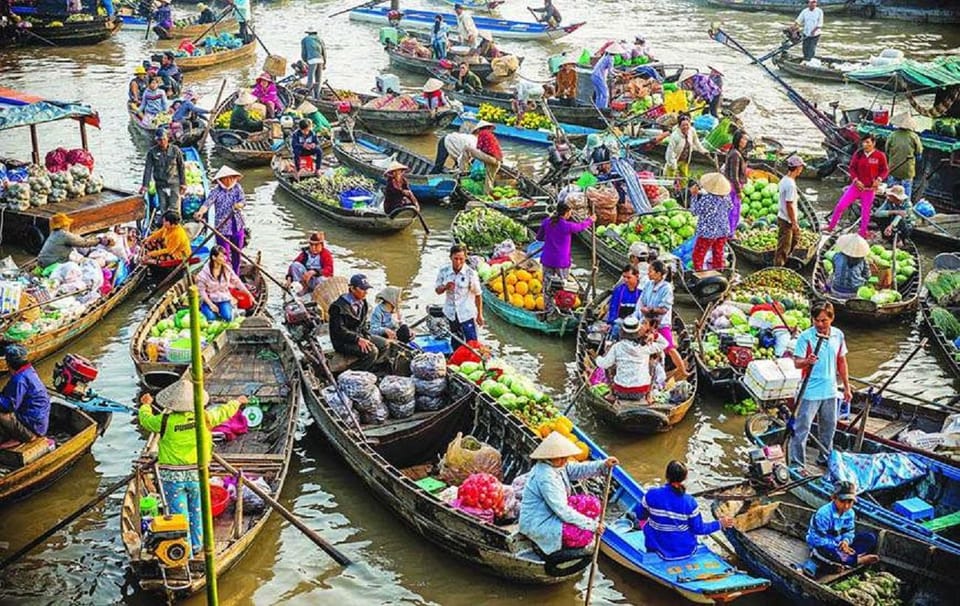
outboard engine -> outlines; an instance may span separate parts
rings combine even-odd
[[[89,384],[98,377],[98,369],[90,360],[75,354],[68,354],[54,366],[53,381],[55,390],[67,397],[84,398],[90,393]]]

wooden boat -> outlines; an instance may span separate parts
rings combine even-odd
[[[647,434],[667,431],[683,420],[695,401],[698,384],[697,374],[693,370],[695,364],[691,338],[679,313],[673,313],[672,330],[677,349],[691,373],[686,379],[691,385],[690,396],[679,402],[658,403],[648,404],[645,400],[631,401],[615,399],[611,401],[591,390],[590,379],[596,368],[595,360],[607,339],[599,332],[593,330],[596,322],[604,322],[611,290],[601,295],[585,309],[577,331],[577,349],[578,385],[584,393],[583,398],[597,416],[618,429],[629,432]],[[675,369],[666,365],[667,375],[675,374]],[[664,365],[671,361],[669,356],[665,356]],[[676,376],[677,382],[684,379]]]
[[[406,136],[422,135],[447,126],[453,121],[458,113],[452,108],[443,108],[435,114],[426,109],[419,109],[412,111],[403,111],[374,109],[363,105],[378,97],[373,95],[348,91],[337,91],[337,96],[328,89],[323,89],[321,98],[309,97],[305,88],[295,88],[294,92],[297,102],[305,98],[312,104],[331,122],[339,120],[338,105],[342,102],[350,103],[356,119],[356,126],[373,133]]]
[[[142,383],[150,390],[162,389],[180,377],[190,364],[189,360],[182,362],[150,361],[147,350],[147,344],[151,331],[159,321],[181,309],[188,306],[188,288],[193,281],[185,277],[169,288],[137,326],[131,339],[130,354]],[[266,281],[256,266],[243,262],[240,271],[241,278],[254,296],[254,306],[245,313],[247,317],[259,315],[265,312],[268,290]],[[226,331],[205,346],[202,354],[206,363],[223,347],[226,340]],[[259,264],[259,253],[257,259]]]
[[[412,73],[432,77],[434,70],[441,69],[441,61],[430,57],[419,57],[404,51],[399,45],[388,43],[384,48],[388,55],[391,66]],[[497,84],[513,78],[516,74],[523,61],[523,56],[517,56],[517,69],[504,70],[505,73],[498,73],[490,62],[486,60],[470,64],[470,70],[483,81],[492,84]]]
[[[501,123],[496,123],[496,134],[499,139],[507,139],[542,146],[552,146],[554,141],[554,130],[536,129],[513,126]],[[587,137],[591,134],[599,134],[603,131],[597,129],[569,124],[559,124],[567,138],[572,144],[577,145],[585,143]],[[463,106],[463,112],[450,123],[450,128],[459,129],[466,122],[475,123],[479,121],[479,107]]]
[[[509,324],[525,329],[562,337],[573,334],[580,319],[580,313],[576,310],[567,314],[561,314],[556,317],[547,319],[545,311],[532,311],[517,307],[506,302],[491,290],[488,284],[482,284],[482,296],[484,308]]]
[[[445,172],[437,172],[432,161],[424,156],[415,153],[403,146],[387,139],[355,130],[352,143],[340,140],[339,133],[334,132],[332,145],[334,154],[343,165],[380,183],[385,183],[384,171],[391,161],[395,160],[409,167],[406,176],[413,194],[420,200],[428,200],[441,201],[452,196],[457,187],[457,181],[455,176]]]
[[[960,9],[954,4],[942,2],[927,2],[923,3],[911,2],[886,2],[866,5],[863,9],[868,17],[873,18],[899,20],[922,24],[929,23],[941,25],[960,24]]]
[[[823,604],[852,606],[865,603],[841,594],[836,585],[844,579],[859,575],[867,570],[872,572],[885,571],[902,580],[902,591],[896,603],[913,604],[950,603],[960,587],[955,572],[957,556],[895,531],[880,528],[858,517],[856,525],[858,531],[874,532],[878,536],[877,553],[880,557],[880,563],[867,567],[858,567],[815,579],[808,577],[800,570],[810,554],[805,537],[814,510],[785,502],[775,502],[765,505],[755,504],[748,510],[742,501],[724,501],[722,505],[714,503],[714,515],[735,514],[735,526],[724,531],[742,563],[753,573],[770,579],[774,588],[793,603],[806,605]]]
[[[176,58],[176,63],[182,72],[188,72],[216,66],[235,61],[248,59],[256,56],[257,45],[254,39],[239,47],[231,49],[223,50],[208,54],[196,56],[180,57]]]
[[[498,449],[502,457],[503,482],[509,482],[532,467],[529,455],[540,441],[519,420],[502,409],[481,403],[474,388],[458,373],[448,374],[448,405],[436,412],[421,412],[402,420],[389,420],[380,425],[361,425],[351,411],[343,413],[330,402],[323,389],[331,385],[319,374],[321,366],[317,356],[325,354],[312,349],[304,352],[303,390],[308,410],[325,438],[374,494],[377,499],[419,535],[479,569],[513,581],[535,584],[552,584],[576,579],[590,562],[592,554],[587,550],[565,550],[555,557],[545,558],[527,538],[520,534],[516,523],[505,526],[482,522],[429,492],[421,480],[435,475],[434,465],[458,433],[469,435]],[[335,361],[329,363],[335,373],[344,367]],[[317,340],[311,338],[298,341],[304,347]],[[401,357],[396,366],[405,366]]]
[[[919,303],[923,325],[933,337],[935,351],[955,378],[960,379],[960,359],[958,359],[958,349],[954,344],[933,322],[931,318],[931,311],[934,306],[934,302],[928,292],[924,289]],[[957,310],[949,310],[957,316]]]
[[[216,152],[226,160],[236,165],[245,166],[268,166],[275,152],[273,148],[273,134],[270,127],[265,126],[261,132],[253,133],[225,128],[211,128],[210,134],[215,143]],[[217,107],[210,118],[215,124],[218,117],[232,109],[239,92],[234,92]],[[290,108],[293,101],[293,97],[289,90],[283,87],[277,87],[278,95],[286,108]],[[327,137],[321,136],[321,143],[328,143]]]
[[[790,0],[705,0],[708,6],[719,8],[754,12],[755,11],[766,11],[791,14],[798,13],[803,7]],[[823,0],[817,4],[825,13],[839,13],[846,12],[852,8],[850,0]]]
[[[465,8],[473,12],[493,12],[501,5],[505,3],[505,0],[463,0],[462,2],[459,0],[442,0],[446,5],[453,6],[459,4]]]
[[[960,215],[939,213],[928,219],[919,219],[916,223],[911,238],[916,242],[940,247],[941,250],[960,251]]]
[[[960,557],[960,469],[955,462],[945,462],[865,438],[859,453],[853,452],[857,434],[838,431],[835,436],[826,475],[811,462],[816,459],[818,451],[810,445],[806,454],[807,468],[789,467],[790,480],[797,481],[810,476],[820,476],[792,489],[791,494],[809,506],[818,507],[831,500],[834,478],[840,472],[844,478],[853,476],[855,469],[876,471],[871,485],[856,481],[858,497],[853,507],[859,520],[890,528],[927,544],[927,548],[937,548]],[[760,447],[776,444],[785,444],[785,423],[771,423],[761,414],[749,418],[746,427],[747,438]],[[897,504],[909,499],[918,499],[932,507],[932,516],[915,519],[903,514]]]
[[[405,229],[418,218],[419,212],[414,206],[406,206],[396,210],[392,216],[385,215],[381,210],[349,209],[324,203],[297,188],[292,175],[293,171],[292,160],[276,155],[270,164],[281,189],[299,202],[309,207],[326,219],[357,230],[378,233],[396,232]]]
[[[50,485],[68,471],[84,455],[88,452],[105,427],[99,425],[92,416],[66,404],[58,397],[52,395],[48,435],[12,449],[0,449],[0,506],[25,497]]]
[[[468,208],[474,205],[482,205],[500,212],[519,222],[531,227],[538,227],[544,218],[549,215],[548,202],[553,200],[554,196],[545,189],[518,170],[502,164],[495,180],[495,187],[508,186],[512,187],[518,191],[519,197],[515,199],[495,199],[491,197],[474,194],[461,187],[457,191],[457,195],[462,198]]]
[[[213,451],[243,473],[247,482],[259,476],[268,484],[270,497],[279,500],[293,449],[302,396],[299,387],[301,375],[293,346],[281,331],[264,318],[254,318],[240,328],[227,331],[224,345],[209,361],[209,369],[205,374],[205,386],[213,406],[238,397],[256,395],[264,412],[262,424],[232,441],[215,441]],[[174,560],[171,566],[163,566],[155,550],[143,534],[140,507],[141,497],[162,492],[154,468],[141,470],[127,486],[121,509],[121,537],[139,586],[145,590],[180,598],[199,592],[205,587],[204,560],[186,558]],[[241,496],[239,501],[214,519],[216,570],[220,576],[230,569],[252,545],[268,522],[272,508],[266,506],[258,511],[243,504]],[[159,434],[151,434],[143,451],[143,457],[156,457]],[[231,475],[213,460],[210,465],[211,476],[223,478]]]
[[[909,240],[898,240],[898,248],[907,251],[915,262],[916,272],[896,287],[903,299],[894,303],[879,305],[870,301],[857,298],[845,299],[839,298],[830,291],[829,284],[830,277],[824,265],[825,255],[835,244],[839,234],[835,234],[822,241],[817,253],[817,258],[814,266],[812,284],[818,296],[831,302],[839,316],[851,320],[867,323],[874,323],[894,320],[907,314],[916,312],[919,305],[919,295],[922,282],[921,260],[916,245]]]
[[[123,22],[119,19],[96,16],[87,21],[69,21],[66,15],[55,15],[37,14],[35,8],[23,6],[12,8],[14,13],[24,15],[26,20],[33,23],[29,30],[33,35],[26,33],[0,38],[0,46],[48,46],[47,40],[57,46],[78,46],[95,45],[107,40],[121,30]]]
[[[170,37],[169,41],[179,43],[183,39],[194,39],[209,32],[212,35],[217,35],[222,32],[226,32],[230,33],[238,31],[239,26],[236,20],[233,16],[227,16],[215,24],[208,23],[204,24],[198,23],[199,19],[199,13],[186,18],[175,20],[175,25],[170,31]]]
[[[792,75],[814,80],[842,83],[847,82],[844,71],[837,67],[840,64],[849,62],[842,59],[829,57],[816,57],[821,62],[819,66],[806,64],[801,56],[784,53],[779,53],[772,58],[773,62],[779,69]]]
[[[491,32],[495,38],[529,40],[557,40],[579,29],[585,22],[575,23],[554,28],[544,23],[515,21],[478,16],[474,16],[474,22],[479,30]],[[400,27],[410,30],[421,31],[431,31],[435,16],[440,14],[448,26],[455,30],[457,25],[456,15],[452,13],[440,13],[425,10],[405,9],[402,13]],[[389,7],[357,7],[350,12],[350,20],[385,25],[389,25],[388,17]]]
[[[561,123],[566,131],[567,125],[574,125],[596,129],[602,129],[607,128],[605,122],[594,105],[573,100],[568,104],[556,98],[548,100],[548,105],[556,120]],[[512,111],[512,93],[489,89],[486,89],[479,93],[470,93],[463,91],[448,90],[444,92],[452,99],[459,101],[465,106],[478,107],[482,104],[487,104]],[[448,77],[445,81],[450,81]]]

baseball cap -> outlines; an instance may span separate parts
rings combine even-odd
[[[371,288],[371,284],[369,282],[367,278],[364,274],[355,274],[350,278],[349,285],[351,287],[358,288],[363,290],[367,290]]]
[[[854,500],[856,499],[856,488],[853,482],[847,481],[842,481],[837,483],[834,493],[835,497],[841,501]]]
[[[805,162],[801,156],[794,154],[787,158],[786,163],[788,167],[793,168],[804,166],[806,166]]]

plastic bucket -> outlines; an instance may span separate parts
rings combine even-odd
[[[159,500],[157,496],[153,495],[148,495],[140,498],[140,505],[139,503],[141,517],[155,517],[159,515]]]
[[[212,515],[216,517],[223,513],[227,506],[230,499],[228,491],[223,487],[215,485],[210,485],[210,494]]]
[[[876,124],[881,125],[888,125],[890,116],[889,114],[889,110],[878,110],[873,113],[872,121]]]

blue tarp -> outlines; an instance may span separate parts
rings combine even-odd
[[[88,125],[99,126],[99,116],[90,106],[83,104],[46,100],[10,89],[0,88],[0,130],[66,119],[84,120]]]
[[[831,482],[850,481],[855,483],[858,494],[902,485],[925,475],[928,471],[927,466],[921,458],[908,453],[894,453],[860,454],[833,450],[828,461],[828,474]]]

